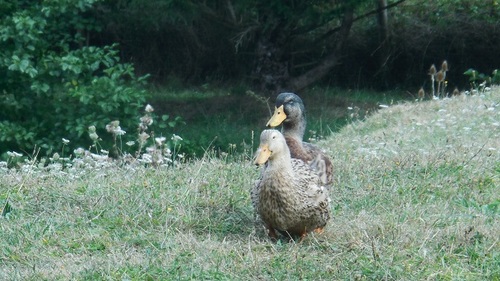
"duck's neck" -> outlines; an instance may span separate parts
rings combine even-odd
[[[298,122],[284,122],[283,125],[282,132],[285,136],[289,136],[299,140],[302,141],[305,133],[306,123],[306,119],[304,115],[303,115],[296,121]]]
[[[296,181],[297,181],[296,176],[292,167],[292,161],[290,156],[285,156],[281,155],[281,157],[273,159],[268,162],[268,166],[266,168],[265,177],[263,180],[269,183],[264,185],[262,194],[267,197],[260,200],[268,200],[275,201],[276,211],[285,216],[290,209],[299,204],[299,199],[297,191],[295,187],[297,186]]]
[[[293,170],[291,160],[290,151],[287,149],[286,153],[282,153],[278,155],[275,155],[273,159],[269,161],[268,166],[267,168],[269,172],[275,175],[278,174],[282,177],[288,177],[293,175]]]

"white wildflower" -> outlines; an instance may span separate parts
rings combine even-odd
[[[148,154],[144,153],[146,154],[142,154],[141,158],[139,160],[140,162],[147,163],[152,163],[152,156]]]
[[[166,139],[165,137],[159,137],[155,138],[155,143],[156,141],[157,145],[161,146],[162,145],[165,143]]]
[[[182,141],[183,139],[181,137],[175,134],[173,134],[173,137],[172,135],[171,140],[175,141],[173,142]]]
[[[113,132],[113,134],[120,136],[126,134],[126,131],[122,130],[120,126],[119,126],[115,128]]]
[[[52,161],[58,161],[60,159],[60,155],[56,152],[57,153],[54,153],[52,158],[49,159]]]
[[[14,158],[20,157],[23,155],[21,154],[16,152],[8,151],[7,154],[8,156]]]
[[[150,135],[144,132],[143,131],[140,135],[139,133],[139,138],[141,142],[145,142],[150,136]]]
[[[82,148],[80,147],[78,148],[73,151],[75,155],[82,156],[85,154],[85,150]]]
[[[108,160],[108,156],[106,155],[101,155],[92,153],[91,156],[94,160],[99,161],[104,161]]]
[[[151,116],[146,115],[140,118],[141,124],[148,126],[149,126],[153,124],[153,120]]]
[[[149,104],[147,104],[145,108],[145,111],[149,113],[154,111],[154,108]]]
[[[63,144],[65,144],[65,145],[69,143],[70,141],[64,138],[62,138]]]
[[[96,141],[100,138],[99,137],[95,132],[91,132],[90,134],[89,132],[89,138],[90,136],[91,140],[95,142]]]

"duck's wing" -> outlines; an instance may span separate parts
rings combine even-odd
[[[324,159],[322,158],[320,154],[317,154],[315,159],[311,160],[309,164],[312,169],[316,171],[320,179],[321,183],[327,185],[329,181],[327,171],[326,163]]]
[[[330,185],[333,181],[333,167],[332,163],[330,159],[323,150],[322,150],[317,146],[307,142],[302,142],[303,152],[310,156],[310,160],[308,160],[313,169],[317,169],[318,173],[322,174],[322,182],[326,185]]]
[[[311,168],[309,164],[297,159],[292,159],[294,171],[298,180],[297,185],[297,192],[300,198],[301,205],[301,213],[309,220],[307,224],[314,229],[323,227],[330,218],[330,204],[331,200],[329,196],[329,191],[321,181],[320,177],[317,172]]]
[[[333,178],[333,166],[331,161],[324,151],[317,146],[307,142],[304,142],[296,137],[288,135],[284,137],[290,150],[291,157],[295,159],[299,159],[306,162],[310,164],[311,167],[317,171],[321,178],[322,184],[327,185],[331,185]]]
[[[317,202],[325,200],[329,200],[329,196],[328,191],[325,187],[323,183],[323,179],[321,174],[309,164],[299,159],[292,159],[292,166],[296,177],[295,181],[302,196],[312,201]]]

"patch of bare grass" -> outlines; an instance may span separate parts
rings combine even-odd
[[[312,234],[300,244],[285,241],[271,242],[260,227],[254,225],[249,191],[259,172],[247,158],[232,155],[226,159],[207,154],[203,158],[174,166],[145,167],[140,165],[117,165],[107,162],[96,165],[81,165],[77,168],[40,167],[34,164],[17,169],[0,168],[0,204],[3,208],[7,201],[11,209],[0,219],[0,279],[17,280],[141,280],[145,279],[270,280],[333,280],[339,279],[412,280],[433,279],[476,280],[494,280],[500,278],[500,248],[498,237],[500,230],[499,184],[500,166],[500,89],[480,95],[397,105],[384,108],[364,121],[353,123],[319,144],[325,147],[334,160],[336,171],[335,185],[332,192],[332,208],[333,218],[322,235]]]

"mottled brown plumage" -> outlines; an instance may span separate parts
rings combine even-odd
[[[305,108],[301,99],[295,93],[280,93],[276,100],[275,112],[268,122],[266,126],[271,127],[276,127],[283,124],[282,132],[289,147],[292,158],[300,159],[310,164],[314,169],[324,169],[316,171],[321,175],[323,184],[330,185],[333,180],[333,166],[328,156],[318,147],[310,143],[302,141],[305,132],[306,124]]]
[[[256,156],[255,164],[265,164],[260,179],[256,182],[251,194],[253,206],[268,230],[271,237],[276,238],[276,231],[292,236],[304,237],[309,232],[315,230],[321,232],[330,217],[329,208],[329,198],[328,191],[323,185],[320,177],[316,171],[311,168],[310,164],[298,159],[291,159],[290,151],[283,135],[278,130],[264,130],[261,135],[260,146]]]

